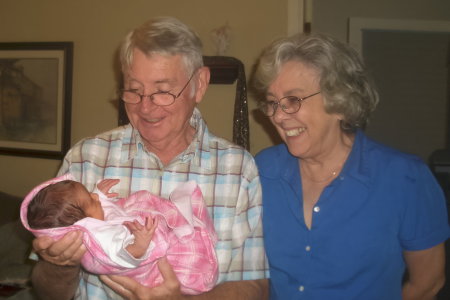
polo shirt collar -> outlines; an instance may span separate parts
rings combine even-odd
[[[138,145],[140,143],[142,143],[141,140],[139,133],[130,123],[124,126],[124,128],[123,135],[121,141],[122,142],[121,149],[121,161],[123,162],[128,161],[132,159],[136,156]]]
[[[359,181],[366,185],[367,185],[370,180],[370,162],[368,158],[368,151],[371,151],[369,146],[370,140],[365,135],[362,130],[357,130],[353,146],[346,162],[341,172],[340,177],[350,177]],[[276,146],[277,152],[277,159],[280,159],[280,164],[274,163],[271,167],[271,171],[264,174],[265,176],[273,178],[281,177],[285,180],[289,182],[293,180],[298,180],[299,177],[294,175],[299,173],[298,158],[293,156],[288,150],[287,146],[283,142],[283,144]],[[283,168],[279,168],[279,166],[283,166]]]
[[[211,154],[210,147],[210,136],[209,131],[203,119],[199,110],[196,107],[190,120],[190,125],[196,129],[196,131],[193,140],[186,150],[182,154],[185,160],[192,160],[192,165],[200,167],[210,169],[212,168]]]
[[[370,163],[369,156],[370,146],[369,148],[370,141],[365,135],[362,130],[358,129],[355,135],[355,139],[353,144],[352,149],[344,166],[341,172],[340,177],[349,177],[361,182],[361,183],[368,186],[370,179]]]

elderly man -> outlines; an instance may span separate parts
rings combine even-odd
[[[105,178],[117,178],[121,180],[115,192],[124,197],[137,190],[145,189],[155,194],[165,197],[181,182],[195,180],[201,189],[218,236],[216,250],[219,266],[218,285],[209,292],[188,298],[197,299],[261,299],[266,298],[268,273],[263,244],[261,217],[261,189],[256,166],[251,155],[242,148],[215,136],[209,131],[196,106],[202,99],[209,83],[209,69],[203,66],[200,40],[196,34],[184,24],[173,18],[157,18],[142,25],[127,36],[121,48],[121,62],[125,88],[120,92],[131,124],[80,141],[67,154],[58,174],[70,173],[91,191],[98,180]],[[34,249],[41,257],[33,271],[32,280],[37,293],[46,299],[98,299],[115,298],[119,295],[129,299],[181,299],[188,297],[181,294],[178,281],[171,267],[165,259],[158,261],[159,268],[165,280],[163,284],[154,288],[146,287],[129,278],[115,275],[99,277],[80,268],[80,260],[85,251],[80,232],[75,232],[56,242],[47,237],[38,238],[33,243]]]

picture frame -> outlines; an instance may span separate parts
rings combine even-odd
[[[55,159],[62,159],[70,146],[73,49],[73,42],[9,42],[0,44],[0,154]]]

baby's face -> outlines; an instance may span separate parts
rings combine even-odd
[[[88,217],[95,218],[95,219],[104,220],[104,213],[102,208],[97,194],[93,193],[89,193],[86,189],[81,183],[77,188],[76,192],[78,195],[79,206],[81,207]]]

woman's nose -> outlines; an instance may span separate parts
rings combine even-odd
[[[285,113],[282,108],[280,103],[276,108],[273,116],[272,117],[275,122],[277,122],[287,118],[288,116],[289,118],[289,114]]]

